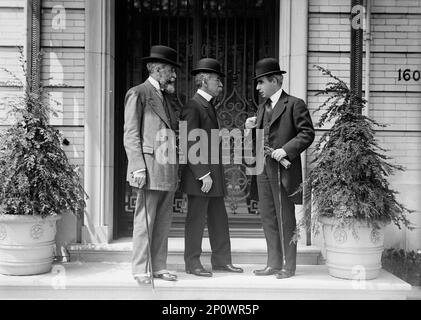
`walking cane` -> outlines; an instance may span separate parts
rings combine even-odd
[[[142,189],[145,208],[145,216],[147,233],[148,241],[148,246],[147,244],[148,250],[148,266],[150,274],[150,278],[153,290],[155,289],[154,282],[153,271],[152,264],[151,245],[150,233],[149,226],[149,222],[147,210],[146,193],[144,189]]]
[[[281,173],[280,175],[281,169],[279,163],[277,163],[277,167],[278,185],[278,189],[279,209],[279,215],[280,219],[277,219],[278,223],[278,227],[280,231],[280,236],[282,252],[283,266],[283,268],[285,268],[286,262],[286,256],[284,240],[283,220],[282,211],[282,203],[281,186],[282,188],[281,181]]]

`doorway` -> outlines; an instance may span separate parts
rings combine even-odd
[[[182,66],[177,75],[177,99],[180,105],[184,105],[193,94],[195,90],[190,72],[198,60],[204,57],[213,57],[221,62],[225,75],[224,92],[216,107],[221,126],[230,130],[242,127],[246,118],[256,113],[259,102],[252,79],[254,74],[254,63],[260,59],[269,56],[278,57],[279,21],[279,1],[271,0],[129,0],[116,2],[116,41],[115,74],[116,78],[115,129],[115,165],[114,238],[132,236],[133,214],[136,197],[134,192],[125,181],[127,161],[123,145],[124,95],[128,89],[142,82],[149,76],[141,58],[149,55],[149,50],[152,45],[161,44],[168,45],[178,51],[178,61]],[[257,206],[258,202],[255,177],[245,175],[244,165],[226,165],[225,169],[228,194],[225,201],[229,218],[231,236],[259,237],[263,236]],[[171,236],[183,236],[184,222],[187,207],[186,200],[181,192],[177,192],[173,207],[174,215]]]

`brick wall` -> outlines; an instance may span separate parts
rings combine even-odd
[[[83,173],[84,157],[84,79],[85,57],[85,0],[74,0],[54,1],[42,0],[41,47],[44,52],[44,56],[41,73],[41,77],[47,87],[52,99],[60,103],[58,117],[52,118],[51,123],[59,127],[70,143],[65,149],[72,163],[80,166]]]
[[[84,123],[84,40],[85,28],[84,1],[67,1],[42,1],[41,42],[41,48],[44,53],[41,71],[41,77],[52,102],[57,105],[58,117],[51,117],[51,123],[59,128],[70,142],[70,145],[64,148],[71,162],[83,167],[84,155],[83,149],[84,143],[83,127]],[[0,0],[0,67],[6,68],[23,81],[23,73],[19,64],[19,49],[24,47],[26,40],[26,24],[25,9],[26,1],[22,0],[17,1]],[[12,95],[18,95],[22,93],[22,87],[13,82],[13,77],[6,72],[0,70],[0,99]],[[0,105],[0,129],[8,125],[12,120],[7,113],[8,109],[4,101]]]
[[[421,203],[419,196],[421,189],[421,81],[410,80],[406,81],[398,79],[398,71],[406,69],[421,70],[421,0],[400,1],[396,0],[374,0],[372,5],[371,26],[372,35],[370,79],[370,98],[369,115],[378,121],[387,124],[386,128],[377,131],[376,136],[381,145],[388,150],[387,155],[393,158],[392,162],[404,165],[407,171],[398,173],[390,178],[391,187],[399,192],[398,199],[410,208],[416,210],[411,216],[411,221],[417,226],[415,231],[400,231],[391,225],[388,229],[386,246],[394,246],[409,249],[421,248]],[[324,98],[314,96],[315,92],[323,87],[328,78],[313,68],[314,63],[329,69],[349,84],[349,64],[350,24],[349,19],[350,1],[310,0],[309,13],[309,45],[308,102],[310,110],[315,110]],[[318,121],[319,113],[312,113],[314,121]],[[319,128],[318,137],[323,132]]]
[[[24,5],[24,1],[14,1],[0,0],[0,67],[5,68],[12,73],[21,81],[23,81],[23,74],[22,70],[19,66],[19,52],[18,48],[24,46],[26,31],[24,25],[25,18]],[[0,129],[9,122],[7,112],[8,111],[6,103],[3,99],[6,97],[14,95],[20,95],[23,88],[14,81],[13,77],[4,70],[0,70]]]

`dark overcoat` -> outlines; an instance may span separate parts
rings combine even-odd
[[[302,167],[300,154],[310,146],[314,140],[315,135],[312,121],[307,106],[303,100],[293,96],[288,95],[284,90],[273,111],[272,118],[270,123],[269,136],[269,146],[275,149],[283,148],[287,154],[287,158],[291,163],[291,167],[286,171],[281,165],[281,182],[288,195],[290,195],[297,191],[302,181]],[[256,128],[263,129],[264,104],[259,106],[256,123]],[[298,193],[291,199],[296,204],[302,204],[302,193]]]
[[[182,191],[189,195],[209,197],[218,197],[226,195],[226,191],[224,170],[222,163],[222,156],[220,140],[218,133],[219,131],[219,125],[216,112],[213,106],[203,97],[197,92],[182,109],[180,119],[182,121],[186,121],[187,127],[187,133],[189,134],[195,129],[202,129],[204,137],[197,138],[196,141],[188,141],[187,146],[187,164],[182,171],[181,184]],[[201,192],[202,183],[199,179],[208,173],[209,171],[213,182],[212,187],[208,193]],[[202,151],[201,161],[197,163],[193,163],[191,158],[192,148]],[[207,149],[207,154],[202,153]]]

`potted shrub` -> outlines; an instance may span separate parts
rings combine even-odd
[[[384,227],[392,222],[400,228],[404,226],[410,228],[406,215],[411,212],[395,199],[396,192],[389,188],[388,177],[396,170],[404,170],[401,166],[388,163],[389,158],[381,153],[387,151],[379,146],[375,138],[374,126],[384,126],[362,114],[366,102],[354,94],[343,81],[324,68],[315,66],[332,80],[316,95],[328,95],[327,100],[316,109],[322,112],[318,126],[322,127],[327,124],[332,125],[321,137],[315,146],[312,168],[303,184],[303,188],[308,188],[312,206],[312,229],[317,233],[320,221],[322,226],[326,250],[326,263],[331,276],[348,279],[372,279],[377,277],[381,268],[381,258],[383,250]]]
[[[56,223],[63,212],[71,212],[77,215],[81,214],[85,205],[85,194],[76,168],[70,164],[61,144],[63,139],[59,131],[49,124],[49,116],[55,113],[41,84],[35,88],[31,88],[23,63],[21,63],[27,82],[25,86],[15,75],[3,68],[13,79],[11,82],[24,88],[24,92],[19,96],[9,97],[2,101],[13,116],[14,120],[10,127],[0,132],[0,273],[11,275],[26,275],[50,272],[54,256]]]

